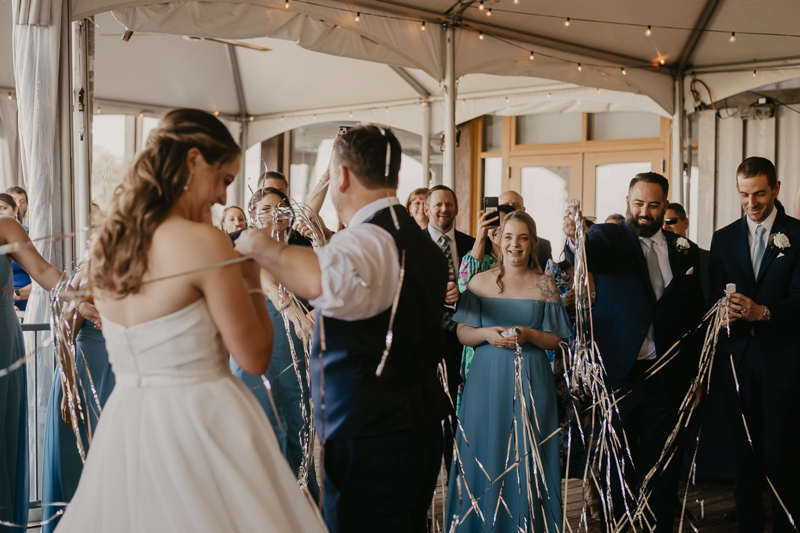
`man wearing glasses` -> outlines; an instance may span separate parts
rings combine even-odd
[[[669,203],[666,211],[663,225],[663,229],[673,232],[685,238],[688,238],[687,234],[690,222],[684,208],[680,203]],[[710,286],[708,270],[709,260],[709,250],[699,249],[701,282],[705,299],[709,297],[710,291]]]

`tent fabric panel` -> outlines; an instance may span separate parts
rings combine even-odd
[[[352,7],[345,4],[331,3],[333,7],[303,6],[303,13],[282,10],[232,2],[182,2],[131,7],[114,11],[115,18],[134,32],[192,35],[200,37],[221,37],[237,39],[267,37],[290,40],[309,50],[358,59],[420,69],[435,77],[441,77],[442,67],[440,53],[443,34],[442,29],[434,25],[422,33],[417,22],[365,16],[355,23]]]

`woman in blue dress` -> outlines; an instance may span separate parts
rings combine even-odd
[[[288,294],[280,294],[278,286],[266,272],[262,270],[262,286],[267,293],[266,304],[273,323],[274,331],[272,359],[265,375],[270,383],[275,409],[271,406],[261,377],[246,374],[231,357],[231,366],[233,374],[241,379],[254,393],[271,422],[282,451],[293,471],[298,474],[304,457],[303,440],[312,447],[307,420],[311,421],[310,401],[304,347],[297,330],[302,330],[304,336],[310,335],[312,325],[303,317],[296,317],[292,309],[288,309],[289,329],[287,333],[283,315],[277,310],[288,305]],[[282,191],[272,188],[264,188],[255,192],[251,201],[250,211],[254,224],[261,228],[274,224],[276,233],[289,240],[292,236],[290,207],[288,198]],[[313,467],[308,473],[307,484],[309,492],[315,500],[319,501],[319,487],[316,477],[316,472]],[[294,368],[293,349],[298,367]],[[303,416],[303,406],[306,412],[305,421]]]
[[[42,482],[42,520],[52,517],[62,508],[57,504],[70,502],[76,490],[83,468],[73,428],[66,421],[71,419],[60,368],[56,372],[51,390],[47,413],[43,453]],[[79,390],[82,386],[86,396],[80,397],[94,435],[100,411],[97,405],[98,400],[102,410],[115,384],[115,378],[110,365],[100,324],[84,318],[81,312],[89,314],[94,308],[89,300],[78,303],[78,315],[73,328],[78,331],[75,341],[77,358],[76,363],[80,381]],[[86,422],[81,420],[78,424],[84,449],[88,454],[89,444]],[[49,533],[55,530],[58,523],[58,517],[42,526],[42,533]],[[81,271],[73,281],[73,288],[77,290],[84,275]],[[97,392],[97,399],[93,398],[91,391],[91,383]]]
[[[558,440],[551,436],[559,428],[553,377],[545,350],[554,349],[571,334],[570,322],[552,277],[541,272],[536,260],[536,236],[534,221],[524,212],[517,211],[505,216],[500,231],[500,268],[476,275],[463,295],[454,318],[458,323],[458,337],[463,344],[476,347],[462,401],[456,443],[458,450],[451,470],[447,502],[446,530],[451,532],[452,522],[458,521],[457,531],[481,532],[560,531],[562,506]],[[521,348],[518,382],[515,351],[517,342]],[[502,333],[512,327],[518,328],[518,336],[503,337]],[[523,391],[516,390],[520,380]],[[531,438],[537,448],[532,451]]]
[[[14,290],[12,268],[12,260],[20,264],[40,286],[49,291],[59,281],[61,274],[57,269],[45,261],[32,245],[24,228],[12,217],[0,215],[0,246],[17,244],[0,257],[0,444],[0,520],[17,525],[27,525],[29,498],[26,374],[25,365],[20,364],[25,355],[25,350],[21,327],[13,306]],[[0,526],[0,532],[16,532],[20,529]]]

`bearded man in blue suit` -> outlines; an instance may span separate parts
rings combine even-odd
[[[649,172],[636,175],[630,182],[625,220],[615,224],[594,224],[588,232],[585,243],[588,270],[593,274],[598,293],[593,312],[594,336],[604,363],[606,387],[617,395],[619,416],[612,416],[620,440],[624,429],[633,461],[632,466],[623,450],[616,459],[624,464],[611,466],[612,494],[616,517],[604,516],[605,528],[610,531],[625,510],[616,468],[624,468],[626,483],[635,494],[645,475],[657,464],[671,432],[676,425],[681,402],[697,369],[698,343],[690,339],[671,362],[651,377],[646,377],[657,361],[681,338],[700,323],[704,310],[700,271],[699,248],[689,240],[662,228],[668,203],[669,180],[656,173]],[[658,533],[672,532],[680,462],[672,459],[665,467],[663,463],[646,489],[648,496],[647,520]],[[575,223],[566,216],[564,230],[571,239],[574,235]]]
[[[797,448],[800,437],[800,396],[796,391],[800,368],[800,222],[786,214],[777,198],[780,188],[774,165],[767,158],[751,157],[742,162],[737,171],[736,184],[745,216],[715,233],[712,241],[709,264],[712,301],[722,298],[727,283],[736,284],[736,291],[730,298],[730,337],[724,330],[721,334],[716,355],[716,371],[722,374],[728,420],[733,433],[736,462],[735,495],[739,532],[764,532],[763,490],[769,490],[768,479],[796,522],[800,517],[800,493],[796,485],[800,471]],[[794,530],[779,500],[773,494],[772,515],[774,533]]]

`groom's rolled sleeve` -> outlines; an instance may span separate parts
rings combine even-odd
[[[334,235],[329,244],[316,251],[320,264],[322,292],[320,296],[310,302],[318,312],[325,316],[349,321],[365,319],[376,315],[388,309],[392,304],[399,280],[400,267],[397,246],[391,234],[377,225],[367,223],[357,225]]]

